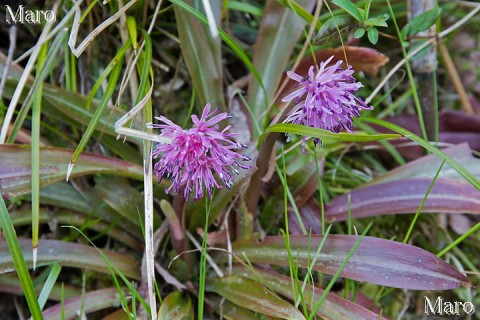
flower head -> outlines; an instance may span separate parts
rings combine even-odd
[[[236,160],[247,161],[251,159],[236,152],[237,149],[247,147],[232,140],[237,134],[229,133],[230,125],[219,131],[219,122],[231,118],[225,113],[218,113],[218,108],[210,112],[210,104],[206,104],[200,119],[192,114],[193,128],[185,130],[165,117],[155,117],[164,124],[152,124],[153,128],[161,129],[160,135],[172,140],[171,144],[159,143],[154,147],[153,158],[160,158],[154,167],[155,173],[159,181],[165,176],[171,180],[172,184],[165,192],[169,192],[173,188],[175,194],[183,190],[186,200],[191,192],[195,192],[195,201],[204,197],[203,186],[211,197],[214,186],[220,189],[222,187],[215,177],[216,174],[226,187],[230,188],[233,184],[233,177],[231,172],[238,174],[236,167],[246,169],[250,167],[240,163]]]
[[[363,85],[355,79],[352,75],[354,71],[349,65],[347,69],[341,69],[341,60],[332,66],[326,67],[333,58],[333,56],[321,63],[318,72],[314,74],[314,65],[309,68],[308,76],[304,77],[290,71],[287,72],[288,77],[298,82],[295,85],[298,89],[284,97],[281,101],[285,102],[293,100],[296,104],[291,113],[284,122],[303,125],[322,129],[337,133],[343,130],[351,131],[353,127],[353,116],[358,117],[360,109],[372,109],[362,100],[354,95]],[[315,144],[319,142],[319,139],[314,139]],[[304,138],[304,145],[307,139]]]

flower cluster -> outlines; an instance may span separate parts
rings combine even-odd
[[[218,113],[218,108],[210,113],[210,104],[206,104],[200,120],[196,115],[192,115],[193,127],[186,131],[165,117],[155,117],[164,124],[152,124],[153,128],[161,129],[160,135],[171,140],[171,144],[163,143],[158,143],[153,152],[153,158],[161,158],[155,165],[154,169],[159,181],[165,176],[171,180],[172,185],[166,190],[167,194],[172,188],[175,193],[179,193],[183,188],[184,198],[188,199],[190,193],[195,192],[194,200],[197,200],[204,197],[204,185],[210,198],[214,187],[221,188],[221,186],[215,177],[215,172],[225,186],[229,188],[233,185],[233,177],[231,172],[238,174],[236,167],[246,169],[250,167],[240,163],[236,160],[250,161],[247,156],[243,156],[236,152],[237,149],[247,147],[233,141],[232,138],[238,134],[229,133],[230,125],[219,131],[219,122],[231,118],[225,113]]]
[[[351,131],[353,127],[353,116],[358,117],[360,109],[373,109],[362,100],[354,95],[363,85],[355,79],[352,75],[354,71],[349,65],[347,69],[341,69],[342,60],[331,66],[327,67],[333,58],[333,56],[321,63],[318,72],[314,74],[314,65],[309,68],[308,76],[304,77],[290,71],[287,72],[288,77],[298,82],[295,85],[298,89],[284,97],[281,101],[285,102],[294,100],[296,104],[291,113],[284,122],[303,125],[322,129],[337,133],[343,130]],[[314,139],[315,144],[321,141],[318,139]],[[307,138],[303,138],[304,145]]]

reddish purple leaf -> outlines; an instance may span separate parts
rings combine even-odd
[[[89,269],[97,272],[110,273],[107,265],[97,250],[93,247],[76,243],[72,243],[54,240],[46,240],[40,239],[38,248],[37,266],[57,262],[63,266]],[[139,261],[128,255],[102,249],[102,251],[108,260],[110,265],[115,267],[127,277],[132,278],[137,280],[141,278]],[[0,240],[0,275],[15,270],[15,269],[9,249],[5,240]],[[31,241],[31,239],[19,239],[20,246],[22,250],[25,261],[28,267],[32,267],[33,263]]]
[[[329,221],[342,221],[348,219],[348,194],[351,198],[350,208],[352,218],[358,218],[388,214],[415,213],[418,209],[428,189],[432,179],[420,178],[422,179],[406,179],[371,185],[366,187],[353,190],[349,193],[338,197],[329,205],[325,209],[325,213]],[[422,212],[451,213],[469,213],[480,214],[480,192],[474,187],[467,182],[460,180],[439,178],[436,181],[422,208]]]
[[[2,195],[7,198],[22,195],[30,192],[31,186],[31,146],[27,145],[11,145],[5,144],[0,146],[0,184]],[[109,157],[84,152],[79,158],[77,163],[73,169],[72,178],[88,174],[101,173],[115,174],[138,179],[143,179],[143,171],[142,167],[128,162]],[[59,181],[65,180],[67,168],[73,153],[73,150],[68,149],[49,147],[41,147],[40,152],[40,182],[41,188]]]
[[[472,286],[467,277],[439,258],[429,252],[414,246],[393,241],[371,237],[364,237],[357,249],[348,262],[342,272],[340,276],[360,281],[366,281],[374,284],[406,289],[423,290],[444,290],[456,288],[462,285],[468,287]],[[245,240],[234,243],[233,253],[240,257],[244,255],[253,263],[264,263],[284,266],[288,266],[288,257],[283,238],[279,236],[268,236],[260,243],[252,239]],[[318,271],[334,275],[359,237],[350,235],[329,235],[326,240],[313,268]],[[301,236],[291,235],[290,240],[292,253],[301,268],[306,268],[315,255],[317,247],[323,238],[319,235],[307,236]]]
[[[82,309],[85,314],[104,309],[121,306],[121,297],[117,289],[118,288],[108,288],[91,292],[66,300],[63,304],[61,303],[55,305],[43,311],[43,315],[45,319],[73,319],[78,318],[78,311]]]

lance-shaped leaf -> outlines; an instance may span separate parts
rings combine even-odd
[[[383,239],[371,237],[365,237],[342,271],[341,276],[359,281],[367,281],[374,284],[406,289],[425,290],[444,290],[456,288],[462,285],[469,287],[470,283],[467,277],[439,258],[429,252],[414,246]],[[250,239],[234,243],[232,252],[239,257],[245,255],[252,263],[266,263],[275,265],[288,266],[288,256],[282,236],[268,236],[260,243]],[[336,272],[357,240],[359,236],[345,235],[329,235],[312,269],[332,275]],[[307,236],[297,236],[291,235],[290,239],[292,255],[298,258],[299,267],[306,268],[315,255],[316,248],[323,238],[319,235]]]
[[[31,184],[31,147],[28,145],[0,145],[0,183],[2,195],[7,198],[22,195],[30,192]],[[105,173],[124,176],[137,179],[143,179],[143,171],[141,167],[122,160],[88,153],[85,153],[80,156],[71,176],[76,177],[89,174],[100,173]],[[59,181],[65,180],[68,164],[73,153],[73,150],[59,148],[47,147],[42,147],[40,151],[40,187],[52,184]]]
[[[351,218],[357,218],[388,214],[411,213],[415,213],[418,209],[428,189],[432,179],[423,179],[406,179],[376,184],[353,190],[349,193],[336,198],[330,205],[326,207],[325,213],[329,220],[334,221],[339,221],[346,220],[348,216],[348,196],[350,196],[350,202]],[[480,191],[468,183],[463,180],[447,179],[437,179],[430,192],[422,208],[422,212],[455,213],[467,213],[480,214]]]
[[[66,300],[63,305],[60,303],[53,306],[43,311],[43,315],[45,319],[55,320],[68,319],[77,319],[79,310],[83,310],[84,314],[113,307],[118,307],[122,304],[121,296],[116,288],[109,288],[94,291]]]
[[[344,319],[346,320],[355,319],[359,320],[364,319],[376,320],[385,319],[377,314],[355,303],[345,299],[334,293],[329,293],[316,314],[323,319],[341,320]],[[299,295],[293,296],[292,293],[291,278],[282,275],[272,270],[255,269],[254,271],[243,268],[235,269],[235,274],[254,279],[261,282],[270,289],[292,300],[296,299]],[[303,292],[306,305],[311,311],[316,303],[325,291],[313,286],[307,286]],[[303,282],[300,281],[300,285],[303,286]]]
[[[279,132],[300,135],[309,137],[318,138],[326,141],[331,140],[335,141],[356,142],[366,142],[382,140],[389,139],[397,139],[403,137],[398,134],[374,134],[348,133],[342,132],[338,133],[334,133],[327,130],[320,129],[296,124],[284,123],[276,124],[269,127],[265,130],[265,134],[271,132]],[[263,134],[260,138],[259,145],[262,141],[264,136]]]
[[[163,301],[158,312],[158,319],[167,319],[190,320],[194,320],[194,311],[192,305],[191,299],[183,293],[178,291],[175,291],[167,296]]]
[[[305,319],[302,313],[289,303],[284,300],[258,282],[247,278],[236,276],[229,276],[222,278],[216,278],[211,281],[208,290],[213,291],[230,301],[245,308],[249,309],[262,314],[287,319]]]
[[[108,267],[96,248],[85,245],[53,240],[39,240],[39,247],[38,252],[37,265],[50,264],[56,262],[63,266],[87,269],[110,274]],[[105,250],[101,250],[108,260],[110,265],[115,267],[127,277],[134,279],[140,279],[140,270],[139,261],[127,255]],[[14,265],[7,245],[4,240],[0,240],[0,274],[10,272],[14,270]],[[20,246],[26,263],[28,267],[32,267],[32,260],[31,239],[19,239]]]

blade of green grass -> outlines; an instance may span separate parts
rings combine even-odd
[[[395,139],[403,137],[401,134],[379,134],[375,135],[363,134],[355,134],[340,132],[342,133],[333,133],[329,131],[316,128],[309,127],[301,125],[281,123],[282,124],[276,124],[267,128],[260,138],[258,143],[261,144],[264,138],[265,134],[272,132],[276,132],[293,134],[312,137],[317,138],[324,140],[330,140],[350,142],[368,142],[389,139]]]
[[[424,122],[422,109],[413,74],[411,69],[409,60],[407,59],[405,63],[405,66],[412,91],[413,97],[418,118],[422,135],[424,139],[428,139],[426,130]],[[389,0],[386,0],[392,20],[396,30],[398,38],[401,39],[401,33],[397,23],[393,9]],[[400,44],[403,56],[406,60],[407,56],[407,53],[404,46]]]
[[[32,175],[31,180],[32,208],[32,240],[33,268],[35,271],[38,247],[40,204],[39,198],[40,182],[40,137],[41,115],[42,96],[43,88],[42,82],[39,82],[38,86],[34,93],[32,109],[32,124],[31,139],[32,143],[31,164]],[[36,78],[39,79],[44,68],[48,46],[48,43],[45,43],[40,50],[37,61],[38,66]]]
[[[46,280],[38,299],[39,304],[42,311],[52,290],[61,271],[61,266],[56,263],[51,266],[51,267],[47,280]]]
[[[7,242],[11,257],[16,271],[19,277],[29,309],[34,320],[43,319],[41,311],[28,270],[14,229],[7,209],[4,202],[3,197],[0,196],[0,221],[5,238]]]
[[[405,237],[403,243],[407,243],[409,239],[414,227],[417,220],[420,214],[427,199],[427,198],[431,191],[445,163],[445,159],[444,159],[441,164],[435,176],[430,184],[428,189],[412,221]]]
[[[87,128],[70,161],[69,167],[67,171],[67,182],[74,165],[90,139],[99,121],[101,116],[114,92],[122,69],[122,65],[125,52],[131,44],[130,40],[121,47],[104,72],[96,85],[100,83],[100,80],[111,72],[110,78],[107,87],[97,108]],[[92,96],[91,94],[87,102],[87,107],[91,102]]]
[[[417,143],[429,151],[437,156],[442,159],[445,158],[445,162],[450,166],[469,182],[473,186],[479,190],[480,190],[480,182],[467,170],[452,158],[431,144],[427,141],[405,129],[397,125],[382,120],[371,118],[361,118],[359,121],[376,124],[383,127],[391,130],[398,133],[411,140]]]

